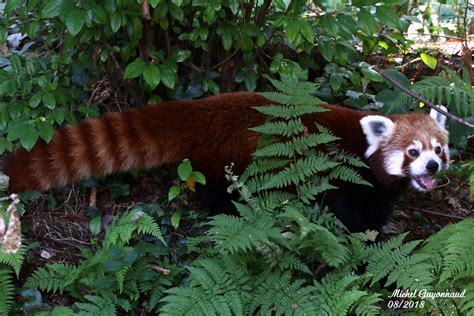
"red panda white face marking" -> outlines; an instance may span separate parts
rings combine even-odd
[[[445,128],[445,117],[432,109],[429,116],[421,113],[393,116],[392,119],[376,115],[370,115],[361,119],[360,123],[367,140],[368,147],[365,153],[365,158],[379,161],[387,175],[403,178],[409,178],[410,185],[415,189],[425,191],[432,189],[435,185],[434,175],[449,166],[448,133]]]

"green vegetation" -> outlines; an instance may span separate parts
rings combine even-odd
[[[178,180],[149,203],[132,205],[130,187],[120,176],[105,181],[113,200],[125,199],[128,207],[107,223],[100,209],[87,207],[88,233],[74,262],[57,262],[54,258],[25,266],[26,257],[41,246],[29,237],[34,227],[27,224],[21,233],[27,237],[17,253],[0,252],[0,315],[27,313],[42,315],[102,315],[158,313],[166,315],[229,315],[270,314],[373,315],[395,308],[387,287],[432,292],[464,292],[463,298],[412,300],[411,311],[423,313],[474,314],[473,219],[445,227],[425,240],[412,240],[407,233],[375,242],[376,232],[349,234],[332,214],[319,207],[319,196],[332,189],[334,179],[367,185],[356,170],[365,166],[360,159],[336,150],[322,154],[313,147],[333,144],[338,139],[322,125],[315,134],[307,133],[299,117],[324,109],[313,106],[325,102],[337,102],[363,109],[376,109],[386,113],[420,109],[418,102],[402,94],[369,69],[370,63],[389,63],[390,72],[396,79],[432,102],[446,105],[452,113],[468,119],[474,117],[474,96],[470,71],[442,67],[440,54],[426,49],[411,51],[412,41],[406,38],[409,25],[419,17],[431,33],[463,36],[472,10],[466,0],[432,6],[396,0],[370,1],[338,1],[134,0],[65,0],[43,1],[10,0],[0,6],[0,50],[0,154],[19,146],[30,150],[39,139],[50,142],[55,127],[126,106],[137,107],[169,98],[186,99],[233,90],[265,91],[264,96],[282,105],[256,108],[270,119],[252,130],[263,134],[266,141],[255,153],[254,160],[241,176],[227,169],[231,189],[239,193],[241,200],[234,202],[240,216],[218,215],[208,219],[189,202],[196,184],[206,184],[205,175],[192,168],[192,161],[185,160],[177,167]],[[41,203],[54,210],[72,190],[48,195],[32,194],[23,197],[23,204]],[[450,130],[455,155],[460,155],[473,131],[451,123]],[[421,58],[415,69],[432,75],[412,82],[412,73],[395,58],[402,55]],[[474,168],[471,160],[455,166],[456,178],[469,179],[474,192]],[[429,10],[438,9],[439,23],[452,22],[457,28],[438,27]],[[5,202],[1,200],[0,223],[10,223]],[[99,185],[91,180],[80,185],[83,189]],[[26,36],[16,44],[7,36]],[[448,17],[452,12],[465,19]]]

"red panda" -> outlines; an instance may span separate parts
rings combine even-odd
[[[195,167],[206,175],[209,189],[225,187],[224,167],[233,162],[237,173],[242,171],[248,165],[260,139],[260,135],[248,129],[265,123],[265,116],[254,110],[254,106],[271,105],[270,101],[258,94],[238,92],[213,96],[198,100],[165,102],[155,106],[128,110],[122,113],[107,113],[96,119],[85,120],[74,126],[66,126],[56,130],[50,144],[40,140],[30,152],[20,148],[5,158],[3,169],[10,178],[10,192],[43,191],[93,176],[102,176],[135,168],[152,168],[189,158]],[[326,197],[327,205],[351,231],[380,228],[387,220],[399,195],[409,186],[421,191],[431,190],[435,186],[434,174],[447,167],[449,162],[448,134],[445,128],[445,117],[433,111],[429,115],[418,113],[391,116],[387,117],[334,105],[322,105],[331,111],[303,116],[303,122],[310,132],[315,130],[316,122],[326,127],[339,137],[341,149],[364,158],[370,169],[361,171],[362,175],[373,187],[343,183]]]

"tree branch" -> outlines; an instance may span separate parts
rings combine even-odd
[[[444,110],[440,107],[433,104],[431,102],[409,89],[404,86],[397,80],[378,67],[377,65],[374,65],[369,68],[382,75],[381,76],[385,79],[393,84],[398,88],[410,96],[425,104],[428,107],[444,115],[454,121],[458,123],[466,126],[474,129],[474,123],[468,121],[464,119],[458,117]]]

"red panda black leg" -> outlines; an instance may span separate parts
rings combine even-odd
[[[225,185],[218,185],[208,184],[204,186],[198,184],[196,188],[197,195],[202,206],[208,210],[210,217],[221,213],[233,215],[238,215],[235,206],[232,201],[238,201],[238,194],[234,193],[230,194],[226,191],[229,184]]]
[[[363,232],[367,230],[380,230],[382,226],[386,224],[397,202],[402,196],[408,185],[407,181],[401,180],[388,189],[376,184],[372,187],[357,185],[347,185],[343,191],[336,191],[329,195],[326,205],[347,228],[351,232]]]

